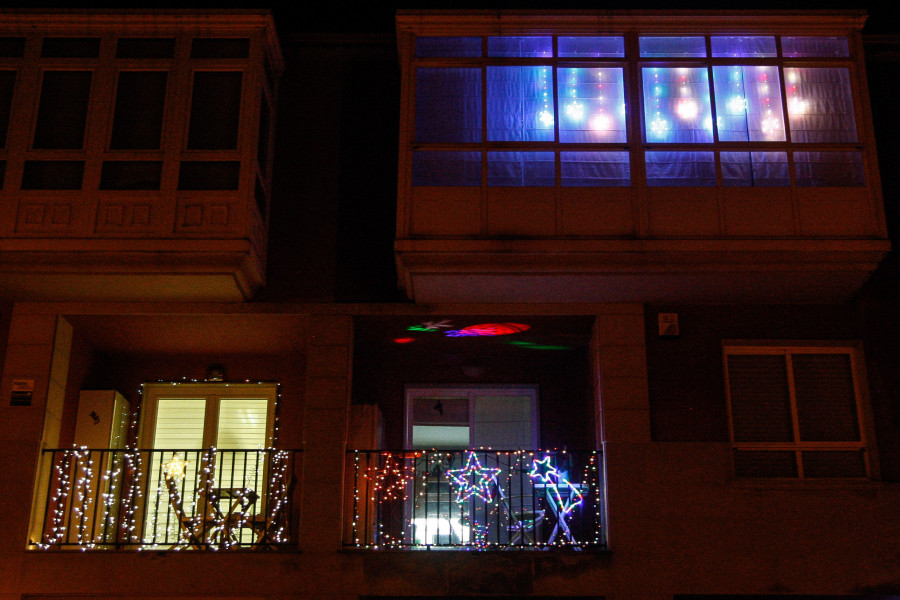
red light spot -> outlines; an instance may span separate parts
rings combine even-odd
[[[394,337],[393,342],[399,344],[407,344],[415,341],[415,338],[409,337],[405,337],[403,338],[395,338]]]
[[[517,323],[489,323],[470,326],[460,330],[468,335],[487,336],[492,336],[507,335],[522,332],[530,329],[530,325]]]

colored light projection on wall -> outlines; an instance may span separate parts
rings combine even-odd
[[[528,324],[507,322],[483,323],[455,329],[451,320],[445,319],[437,321],[426,321],[407,327],[407,332],[415,332],[430,333],[441,332],[447,337],[490,337],[517,334],[528,330],[532,327]],[[413,342],[417,338],[406,336],[393,338],[394,343],[401,344],[407,344]]]

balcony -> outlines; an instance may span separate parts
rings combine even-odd
[[[559,14],[523,11],[459,12],[418,10],[397,13],[402,80],[396,255],[400,284],[415,302],[832,302],[845,300],[865,282],[889,249],[865,77],[860,30],[866,17],[859,13],[751,15],[740,14],[640,15],[607,11]]]
[[[348,478],[353,491],[346,503],[352,517],[345,531],[344,546],[370,550],[393,549],[416,550],[595,550],[604,548],[604,487],[600,452],[455,450],[387,451],[348,451]]]
[[[33,526],[32,548],[48,550],[223,550],[284,548],[294,543],[291,516],[291,497],[301,454],[295,450],[197,450],[95,449],[46,449],[43,454],[38,502],[42,507]]]

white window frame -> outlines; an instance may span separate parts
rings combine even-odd
[[[275,413],[278,388],[278,383],[233,383],[203,382],[201,383],[144,383],[142,388],[141,425],[138,439],[140,448],[152,449],[155,431],[158,401],[161,397],[169,396],[174,394],[206,399],[206,412],[204,420],[204,431],[202,449],[210,448],[216,445],[219,402],[221,398],[265,398],[268,402],[266,429],[266,449],[274,446],[274,435]]]
[[[469,431],[471,448],[472,422],[474,411],[474,396],[522,396],[529,397],[531,401],[531,435],[532,447],[523,450],[536,450],[539,446],[539,417],[538,386],[510,384],[506,385],[468,385],[464,384],[446,385],[413,384],[405,386],[404,392],[404,448],[413,449],[413,420],[412,416],[413,398],[427,396],[445,396],[467,397],[469,402]],[[518,450],[510,448],[496,448],[500,450]]]
[[[813,480],[804,474],[802,451],[817,450],[848,450],[857,449],[862,452],[867,478],[872,480],[876,471],[877,461],[869,440],[873,439],[862,348],[860,342],[845,342],[761,341],[725,340],[723,344],[723,366],[727,404],[729,435],[733,460],[735,451],[741,450],[758,451],[793,451],[797,472],[795,479]],[[849,358],[859,434],[859,441],[800,441],[799,423],[794,378],[791,359],[793,354],[834,354],[845,355]],[[728,360],[730,355],[764,355],[785,356],[793,438],[792,442],[735,442]],[[818,481],[836,479],[830,478],[814,478]]]

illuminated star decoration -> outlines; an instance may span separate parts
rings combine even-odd
[[[364,475],[368,479],[373,481],[373,501],[379,492],[381,492],[380,502],[399,500],[405,501],[408,496],[408,483],[413,477],[413,473],[402,458],[398,459],[393,457],[392,453],[385,453],[383,467],[368,467]]]
[[[447,476],[456,488],[456,501],[461,504],[475,495],[490,503],[493,499],[493,487],[501,470],[500,468],[486,468],[482,466],[474,452],[470,452],[465,466],[461,469],[451,469],[446,471]]]
[[[529,475],[534,480],[540,479],[547,487],[551,499],[556,505],[558,509],[558,514],[564,517],[569,514],[579,505],[583,502],[583,495],[577,488],[550,463],[551,457],[546,455],[543,460],[533,460],[533,468]],[[565,500],[559,488],[565,490]]]

